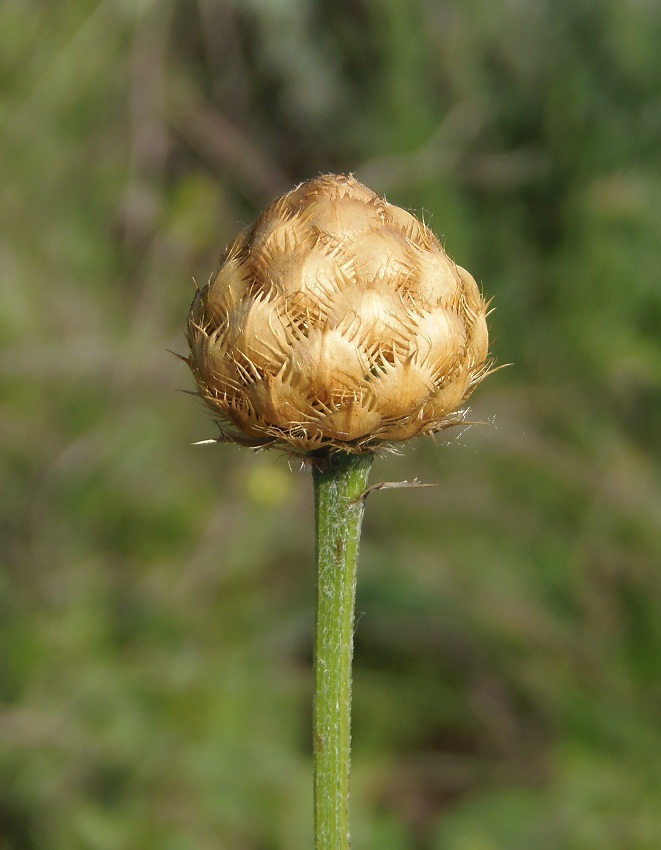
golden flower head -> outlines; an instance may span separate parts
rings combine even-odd
[[[330,449],[362,454],[389,443],[436,432],[464,419],[460,407],[488,371],[487,306],[473,277],[451,260],[431,231],[410,213],[387,202],[351,176],[329,174],[305,182],[268,206],[256,223],[241,232],[222,257],[218,271],[192,301],[188,323],[189,363],[202,398],[217,415],[223,440],[251,446],[274,446],[304,453]]]

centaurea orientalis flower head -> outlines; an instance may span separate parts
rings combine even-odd
[[[370,453],[383,445],[438,431],[463,420],[462,405],[488,371],[487,306],[473,277],[451,260],[429,228],[410,213],[391,204],[350,176],[328,174],[309,180],[269,205],[254,225],[243,230],[225,252],[216,275],[194,297],[188,321],[189,363],[202,398],[217,416],[223,440],[255,447],[273,446],[297,452],[341,451],[352,454]]]

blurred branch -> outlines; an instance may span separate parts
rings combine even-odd
[[[461,169],[461,174],[465,183],[481,188],[492,189],[513,189],[534,181],[546,172],[550,164],[549,158],[542,151],[529,147],[522,147],[514,150],[498,153],[479,153],[467,156]]]
[[[548,168],[548,158],[538,150],[528,147],[498,153],[484,152],[470,152],[470,148],[484,131],[488,116],[482,104],[475,102],[463,102],[448,112],[426,143],[415,150],[401,155],[380,157],[367,162],[358,169],[357,174],[367,185],[377,185],[383,192],[416,183],[424,182],[439,174],[452,174],[462,183],[491,189],[511,189],[530,182],[538,178]]]
[[[260,207],[267,201],[290,188],[291,180],[273,161],[266,157],[249,136],[243,132],[192,86],[178,82],[173,85],[167,109],[167,120],[174,131],[212,165],[224,171],[238,172],[238,176],[252,198]]]
[[[238,18],[239,10],[232,4],[219,3],[218,0],[197,0],[198,13],[200,21],[200,36],[202,40],[203,50],[213,83],[213,92],[220,88],[220,82],[231,78],[231,86],[234,106],[241,108],[241,114],[249,114],[252,108],[250,93],[250,73],[247,67],[241,41]]]
[[[70,36],[59,47],[55,38],[45,40],[54,52],[43,62],[42,58],[42,70],[35,79],[17,108],[3,117],[3,129],[5,133],[10,132],[18,136],[31,131],[36,120],[56,115],[73,101],[80,90],[81,81],[86,77],[79,72],[85,65],[90,51],[99,50],[99,45],[104,45],[104,38],[113,25],[116,4],[110,0],[102,0],[85,15],[81,15]],[[24,69],[25,79],[30,80],[28,69]],[[40,13],[45,19],[45,15],[40,9]]]
[[[172,2],[159,5],[157,13],[142,15],[137,22],[132,37],[128,68],[128,100],[130,120],[129,177],[123,208],[124,237],[130,248],[140,248],[152,237],[160,209],[160,195],[159,188],[162,184],[169,149],[167,133],[163,116],[166,97],[166,72],[168,44],[173,8]]]

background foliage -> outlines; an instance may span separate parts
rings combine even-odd
[[[188,445],[215,432],[201,406],[175,390],[192,388],[186,370],[165,349],[184,350],[183,327],[194,276],[204,282],[227,240],[281,190],[322,171],[350,171],[390,199],[424,214],[457,260],[476,274],[496,307],[491,324],[497,361],[515,364],[490,378],[474,397],[473,416],[486,422],[442,442],[420,440],[377,464],[372,480],[418,477],[441,485],[433,490],[384,492],[370,497],[361,562],[356,657],[353,802],[354,846],[390,850],[654,850],[661,846],[661,556],[659,198],[661,194],[661,5],[650,0],[334,0],[135,0],[6,0],[0,6],[0,124],[2,131],[0,234],[1,441],[0,846],[3,850],[304,850],[311,840],[309,729],[313,592],[311,490],[308,476],[273,454]]]

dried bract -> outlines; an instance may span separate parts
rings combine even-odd
[[[451,260],[430,230],[410,213],[390,204],[350,176],[326,175],[308,181],[271,204],[254,225],[241,232],[223,256],[217,273],[193,299],[188,322],[189,363],[202,398],[218,416],[222,439],[254,447],[271,445],[305,453],[326,449],[357,453],[373,451],[381,445],[439,431],[464,419],[459,409],[488,371],[487,307],[474,278]]]

